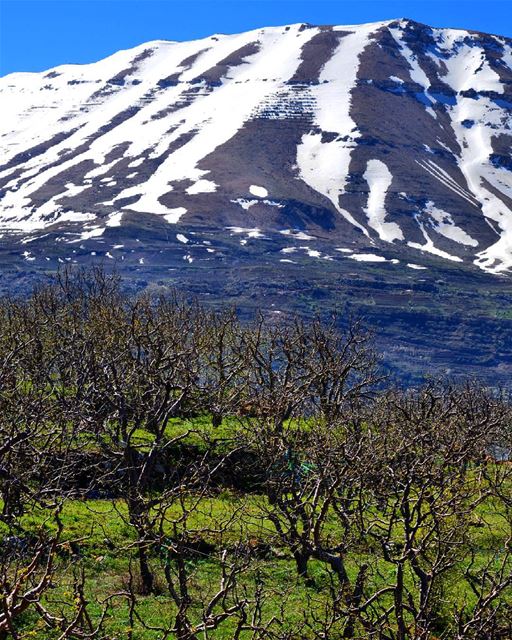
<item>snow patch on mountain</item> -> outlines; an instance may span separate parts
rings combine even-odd
[[[365,211],[368,217],[368,225],[375,230],[381,239],[387,242],[392,242],[395,240],[403,240],[404,236],[398,224],[384,221],[386,217],[385,202],[387,192],[392,182],[393,178],[387,166],[381,161],[377,159],[373,159],[368,162],[363,178],[368,182],[369,190],[367,204]]]
[[[437,232],[445,237],[458,243],[474,247],[478,245],[478,241],[472,237],[462,229],[455,224],[451,215],[447,212],[436,207],[433,201],[428,201],[426,205],[425,210],[434,222],[434,227]]]
[[[422,233],[425,240],[425,244],[422,244],[414,242],[409,242],[407,243],[409,247],[417,249],[424,252],[430,253],[439,257],[455,262],[462,262],[462,259],[457,256],[453,256],[447,252],[440,249],[435,246],[434,243],[430,237],[421,221],[416,217],[417,222],[420,227]]]
[[[183,207],[176,207],[178,208],[169,209],[165,208],[167,212],[165,213],[164,218],[169,224],[176,224],[185,213],[187,213],[187,209]]]
[[[484,186],[486,182],[493,184],[501,173],[509,190],[512,186],[509,171],[505,177],[505,169],[495,169],[488,160],[493,152],[492,141],[499,133],[509,135],[512,124],[511,109],[505,109],[485,95],[480,95],[476,100],[472,94],[458,96],[456,103],[449,110],[452,126],[461,150],[459,166],[475,199],[480,203],[484,215],[499,225],[501,233],[498,241],[477,254],[475,264],[488,271],[499,272],[508,270],[512,265],[512,212],[502,199],[495,192]],[[457,92],[474,91],[504,93],[504,87],[498,74],[491,68],[482,48],[467,43],[463,32],[451,30],[436,30],[438,43],[441,49],[447,54],[445,60],[446,74],[443,79]],[[462,124],[469,121],[476,124],[468,129]]]
[[[352,150],[356,147],[360,133],[351,113],[351,92],[356,85],[360,56],[370,41],[371,34],[382,27],[384,22],[366,25],[361,25],[342,37],[337,49],[321,71],[318,83],[309,89],[315,102],[315,126],[323,132],[334,132],[338,134],[335,139],[329,142],[322,142],[322,132],[310,132],[303,135],[301,142],[297,149],[297,163],[301,179],[314,189],[326,196],[330,200],[341,215],[368,236],[368,231],[347,211],[339,206],[339,197],[344,191],[349,171]]]
[[[448,188],[454,193],[464,199],[469,203],[473,205],[478,205],[478,200],[469,192],[458,183],[443,169],[435,162],[432,160],[428,159],[426,160],[416,160],[415,162],[437,180],[442,184]]]
[[[242,207],[242,209],[247,210],[253,205],[258,203],[258,200],[254,199],[239,198],[230,200],[233,203],[238,204]]]
[[[248,238],[253,238],[257,239],[260,238],[264,238],[264,235],[259,228],[244,228],[235,226],[231,226],[226,228],[234,234],[246,234]]]
[[[388,260],[382,256],[377,255],[373,254],[353,254],[348,256],[349,258],[359,262],[373,262],[378,263],[387,262]]]
[[[217,190],[218,186],[215,182],[208,180],[204,179],[200,179],[192,185],[185,190],[189,195],[193,195],[203,193],[211,193]]]
[[[299,240],[312,240],[315,238],[314,237],[302,231],[299,231],[287,229],[284,229],[279,231],[279,233],[286,236],[290,236],[294,239]]]
[[[420,62],[415,54],[411,50],[403,40],[402,36],[403,34],[402,30],[397,28],[390,28],[389,31],[397,44],[409,67],[409,74],[412,80],[423,88],[423,92],[426,99],[432,106],[435,102],[435,99],[430,95],[429,90],[431,83],[427,75],[421,66]],[[437,119],[437,115],[430,105],[426,110],[435,119]]]
[[[250,185],[249,190],[249,192],[253,195],[261,198],[265,198],[269,195],[267,189],[261,186],[255,185]]]
[[[110,215],[106,223],[107,228],[108,227],[117,227],[121,226],[122,219],[124,215],[124,212],[120,211]]]

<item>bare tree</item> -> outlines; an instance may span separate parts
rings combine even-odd
[[[381,553],[374,556],[375,571],[382,573],[382,565],[388,564],[394,568],[394,582],[382,591],[380,598],[369,597],[368,602],[362,601],[360,610],[365,628],[376,634],[379,629],[396,627],[396,638],[430,638],[439,625],[445,624],[440,620],[444,580],[455,567],[463,563],[471,543],[471,522],[478,508],[489,495],[488,488],[480,482],[474,466],[481,460],[487,444],[489,431],[507,416],[507,408],[470,386],[460,389],[431,384],[415,393],[388,393],[372,412],[366,433],[374,467],[364,480],[379,509],[372,518],[362,513],[360,521],[369,537],[377,543]],[[388,593],[393,593],[393,605],[389,606]]]

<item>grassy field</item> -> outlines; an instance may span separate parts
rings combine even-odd
[[[186,561],[194,617],[201,621],[203,606],[218,590],[221,578],[221,555],[224,550],[233,557],[238,553],[241,545],[254,553],[250,565],[241,575],[238,590],[247,594],[248,601],[263,584],[266,596],[260,612],[263,619],[279,618],[281,631],[288,629],[292,637],[309,637],[302,624],[314,614],[321,620],[329,604],[333,580],[324,563],[312,560],[309,581],[298,578],[290,552],[281,542],[267,515],[270,506],[265,496],[225,490],[201,500],[186,518],[187,535],[197,546]],[[92,619],[99,618],[107,601],[105,628],[109,638],[129,638],[144,640],[156,640],[164,637],[161,628],[172,626],[177,610],[167,590],[164,574],[166,564],[173,570],[173,559],[166,546],[169,540],[165,536],[150,547],[150,562],[155,574],[156,593],[149,596],[137,595],[135,604],[127,594],[131,575],[137,580],[135,553],[136,531],[129,525],[125,503],[121,500],[72,500],[64,504],[61,516],[63,532],[52,588],[45,594],[44,603],[54,612],[73,615],[73,584],[81,571],[85,576],[85,594]],[[498,549],[504,549],[510,534],[510,519],[501,506],[490,500],[483,503],[472,517],[471,547],[477,552],[472,567],[476,572],[490,562]],[[394,583],[396,567],[385,560],[370,540],[360,540],[345,557],[349,578],[354,582],[362,564],[370,565],[367,589],[370,594]],[[476,598],[463,576],[469,556],[461,551],[461,561],[445,574],[442,581],[442,606],[439,611],[440,624],[450,625],[452,609],[470,603]],[[60,631],[51,631],[38,616],[28,612],[20,621],[19,636],[40,640],[60,638]],[[27,514],[19,521],[25,537],[46,527],[51,531],[54,526],[48,512],[38,510]],[[166,514],[169,535],[172,522],[184,527],[183,514],[195,500],[191,497],[185,507],[177,503],[170,506]],[[228,620],[218,629],[198,637],[225,639],[233,638],[234,624]],[[328,519],[323,535],[334,538],[339,535],[337,518],[333,515]],[[414,577],[408,572],[405,577],[406,584],[414,592]],[[396,541],[398,545],[403,532],[396,529]],[[0,525],[0,535],[7,533],[6,525]],[[136,616],[130,613],[130,604],[135,606]],[[507,601],[512,606],[512,597],[509,591]],[[294,629],[302,629],[297,636],[293,636]]]

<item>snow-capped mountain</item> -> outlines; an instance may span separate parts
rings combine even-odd
[[[317,313],[336,306],[362,314],[376,331],[388,365],[406,376],[436,370],[482,375],[493,383],[511,384],[512,360],[512,39],[476,32],[433,28],[404,19],[356,26],[314,26],[303,24],[260,29],[236,35],[217,35],[191,42],[154,41],[88,65],[66,65],[41,73],[15,73],[0,79],[0,290],[28,290],[36,277],[66,263],[87,265],[93,260],[112,261],[135,287],[176,286],[214,304],[232,302],[245,313],[261,307],[269,313]]]
[[[356,256],[360,245],[412,248],[418,262],[426,252],[450,261],[471,263],[498,274],[512,268],[512,41],[501,37],[451,29],[435,29],[405,19],[357,26],[312,26],[304,24],[259,29],[237,35],[218,35],[190,42],[153,41],[90,65],[64,65],[43,73],[15,73],[0,79],[2,114],[0,125],[0,228],[25,240],[56,230],[67,243],[103,236],[106,229],[153,216],[166,225],[198,230],[205,225],[247,238],[279,233],[304,244],[301,234],[329,240],[333,248]]]

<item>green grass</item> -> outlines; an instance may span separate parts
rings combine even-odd
[[[263,495],[225,490],[203,497],[198,501],[192,496],[182,502],[171,502],[166,511],[162,531],[164,546],[175,524],[179,532],[184,530],[184,511],[191,510],[186,519],[186,530],[191,539],[201,540],[215,547],[209,555],[195,554],[187,561],[193,605],[191,615],[198,623],[202,616],[202,606],[219,589],[220,559],[223,548],[232,558],[240,542],[254,548],[264,544],[270,546],[269,556],[256,558],[240,579],[239,592],[253,599],[257,583],[264,583],[267,596],[262,608],[262,617],[268,621],[275,615],[282,619],[282,629],[297,630],[300,626],[306,612],[321,616],[330,597],[331,577],[324,564],[313,560],[310,564],[311,581],[307,583],[297,577],[290,551],[281,541],[267,515],[269,505]],[[137,576],[136,533],[129,523],[126,505],[122,500],[74,500],[64,502],[61,514],[63,534],[57,562],[58,568],[52,587],[45,595],[45,602],[53,613],[72,615],[73,601],[73,575],[80,568],[86,575],[85,587],[92,617],[97,619],[102,609],[102,601],[115,592],[106,620],[106,629],[110,640],[129,638],[130,623],[128,603],[125,595],[131,566]],[[510,535],[511,520],[502,503],[488,498],[476,509],[471,518],[471,548],[475,552],[474,571],[481,570],[499,552],[503,552]],[[159,594],[151,596],[137,596],[137,611],[142,618],[153,626],[171,626],[177,610],[166,588],[163,569],[166,562],[173,564],[159,542],[150,549],[150,563],[155,573]],[[362,564],[369,564],[367,592],[394,584],[396,566],[384,559],[378,545],[368,537],[352,545],[345,559],[349,576],[353,583]],[[185,443],[200,449],[209,440],[216,440],[220,448],[235,437],[240,423],[235,419],[225,420],[220,428],[214,430],[208,415],[188,420],[170,420],[165,436],[171,439],[186,433]],[[460,560],[441,580],[442,597],[438,616],[443,624],[450,625],[454,606],[473,603],[475,599],[463,577],[470,557],[463,547]],[[37,535],[42,528],[51,534],[56,528],[51,511],[36,507],[19,518],[16,536]],[[19,623],[23,639],[52,640],[60,637],[38,621],[33,612],[27,612]],[[322,535],[337,542],[343,536],[336,515],[329,514]],[[160,640],[163,632],[145,629],[136,621],[132,630],[132,640]],[[219,629],[204,637],[229,640],[233,633],[232,622],[227,621]],[[135,435],[141,447],[150,446],[153,435],[140,429]],[[399,524],[393,528],[393,540],[399,544],[404,531]],[[409,570],[405,576],[406,586],[414,592],[414,578]],[[0,523],[0,540],[11,533],[5,523]],[[383,598],[383,603],[392,604],[392,594]],[[478,479],[476,473],[468,476],[469,483]],[[508,606],[512,606],[512,594],[506,595]],[[375,511],[367,511],[368,519],[376,515]],[[298,637],[308,637],[305,630]]]

